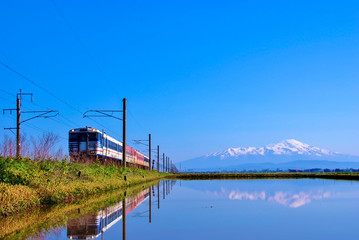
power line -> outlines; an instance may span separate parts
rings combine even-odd
[[[107,82],[113,86],[112,83],[104,73],[102,70],[102,69],[97,62],[90,52],[81,40],[79,36],[74,29],[70,23],[64,15],[59,7],[56,3],[55,0],[52,0],[53,5],[54,5],[57,10],[59,14],[78,42],[81,47],[82,47],[84,51],[94,64],[96,66],[97,70],[100,74]],[[103,127],[106,128],[105,126],[101,124],[97,121],[89,117],[88,116],[89,119]],[[112,130],[107,129],[108,132],[110,132],[114,133],[119,136],[121,135]]]
[[[22,78],[39,88],[47,93],[51,96],[76,111],[82,114],[83,114],[82,111],[73,106],[67,102],[63,100],[45,88],[41,86],[34,81],[17,71],[13,68],[9,66],[0,60],[0,64],[2,65]],[[105,128],[106,128],[108,128],[101,124],[97,121],[91,118],[88,118],[92,121],[100,125]],[[116,135],[120,135],[114,131],[109,130],[107,129],[107,131],[115,133]],[[41,105],[35,104],[39,106]]]
[[[22,78],[39,88],[47,93],[69,107],[82,114],[82,112],[78,109],[73,106],[67,102],[58,97],[54,94],[48,90],[38,84],[24,75],[17,71],[11,67],[4,63],[0,60],[0,64],[2,65]]]
[[[28,122],[24,122],[24,124],[33,129],[44,133],[50,133],[50,131],[46,130],[43,129]],[[14,115],[3,115],[6,117],[12,120],[16,119],[14,118],[16,117],[11,117]],[[67,139],[63,137],[59,136],[58,137],[60,138],[67,141]],[[53,120],[55,119],[49,118],[52,120]]]
[[[70,123],[75,125],[79,125],[79,124],[74,122],[74,121],[71,120],[59,113],[59,115],[57,115]],[[36,103],[34,102],[31,103],[39,107],[44,108],[49,110],[50,108],[44,106]],[[71,129],[73,126],[70,126]],[[52,120],[54,120],[53,118]]]
[[[129,110],[128,109],[129,114],[136,124],[140,127],[143,132],[143,134],[145,134],[149,131],[146,131],[144,128],[137,119],[138,118],[135,118],[134,114]]]
[[[97,70],[104,79],[110,84],[114,87],[112,83],[104,73],[102,69],[97,62],[90,52],[81,40],[79,36],[74,29],[70,23],[64,15],[59,7],[56,3],[55,0],[52,0],[52,2],[57,10],[59,14],[69,29],[83,49],[84,51],[88,56],[94,64],[96,66]]]
[[[52,133],[48,130],[45,130],[30,123],[27,122],[25,123],[24,124],[31,128],[35,130],[37,130],[44,133]],[[58,135],[57,136],[62,139],[67,141],[67,139]]]
[[[0,98],[8,102],[9,102],[13,103],[14,102],[2,96],[0,96]]]
[[[0,91],[5,93],[13,97],[17,96],[16,95],[6,91],[2,89],[0,89]]]

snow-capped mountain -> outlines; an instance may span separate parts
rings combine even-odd
[[[221,159],[231,158],[236,157],[248,155],[259,155],[263,156],[270,155],[274,155],[278,156],[283,155],[288,155],[311,156],[321,157],[326,156],[333,156],[339,154],[339,153],[332,152],[316,147],[303,143],[294,139],[290,139],[274,144],[270,144],[264,147],[258,147],[260,148],[252,147],[247,147],[229,148],[226,150],[206,155],[206,157],[216,156],[220,156]]]
[[[241,168],[257,166],[259,171],[262,164],[268,166],[268,164],[282,164],[293,162],[304,164],[308,166],[311,162],[315,163],[315,167],[323,165],[324,169],[324,163],[328,163],[332,166],[338,166],[333,164],[334,162],[345,163],[352,162],[359,162],[359,157],[342,154],[323,149],[292,139],[288,139],[278,143],[267,145],[263,147],[243,147],[229,148],[223,151],[212,153],[196,158],[181,162],[181,168],[197,170],[204,169],[208,170],[213,169],[235,169],[239,170]],[[286,166],[292,166],[287,164],[286,164]]]

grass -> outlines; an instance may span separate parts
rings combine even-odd
[[[359,180],[359,173],[345,172],[339,173],[187,173],[177,174],[174,176],[168,176],[170,177],[174,177],[178,179],[195,180],[199,180],[222,179],[283,179],[314,178],[332,179],[343,180]]]
[[[106,166],[99,164],[70,163],[66,161],[57,161],[53,160],[37,161],[27,158],[16,159],[0,157],[0,216],[5,216],[28,209],[42,205],[51,205],[63,202],[70,202],[81,197],[121,189],[141,183],[165,177],[168,173],[161,173],[134,168],[128,168],[118,167],[114,165]],[[127,176],[127,181],[123,180],[125,175]],[[81,177],[77,176],[81,171]]]

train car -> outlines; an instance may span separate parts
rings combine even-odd
[[[123,143],[111,137],[107,134],[96,129],[91,127],[87,127],[85,128],[81,128],[71,129],[69,132],[69,154],[71,159],[75,159],[83,157],[97,159],[111,159],[122,162],[123,158],[122,156],[123,152]],[[132,166],[136,166],[141,167],[147,169],[149,168],[149,158],[143,154],[136,150],[126,145],[126,164]]]

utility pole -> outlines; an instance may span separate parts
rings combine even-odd
[[[18,93],[17,98],[17,109],[16,107],[17,114],[17,118],[16,135],[16,157],[18,158],[20,157],[21,145],[20,140],[21,142],[21,132],[20,134],[21,128],[21,106],[22,92],[20,88],[20,98]],[[32,97],[32,94],[31,95]]]
[[[123,98],[123,155],[122,153],[123,159],[123,167],[126,167],[126,115],[127,103],[127,99],[125,98]]]
[[[31,100],[33,103],[33,94],[31,93],[22,93],[22,91],[20,88],[19,92],[16,97],[17,97],[16,109],[3,109],[3,113],[4,115],[6,111],[9,111],[12,115],[12,111],[16,111],[17,117],[17,119],[16,128],[5,128],[3,129],[13,131],[11,130],[16,129],[16,157],[19,158],[21,154],[21,124],[27,121],[37,118],[41,117],[42,118],[47,118],[54,117],[58,115],[58,111],[54,110],[42,111],[21,111],[22,97],[23,95],[27,95],[31,96]],[[21,121],[21,114],[24,113],[38,113],[38,115],[36,115],[25,120]]]
[[[149,165],[148,168],[150,172],[152,169],[153,171],[154,167],[155,160],[152,160],[152,150],[151,146],[152,142],[151,138],[151,134],[149,134],[149,138],[144,140],[134,140],[132,141],[136,144],[141,144],[147,146],[145,147],[150,147],[148,148],[149,154],[148,152],[149,161]],[[148,144],[146,143],[143,142],[148,142]],[[152,168],[151,166],[152,164]]]
[[[152,158],[151,157],[151,134],[149,134],[149,171],[151,171]]]
[[[159,145],[157,145],[157,171],[160,172],[159,165]]]
[[[165,165],[166,167],[165,162],[165,153],[163,153],[163,162],[162,171],[165,172],[166,172]]]
[[[170,172],[168,170],[168,157],[166,157],[166,172]]]

